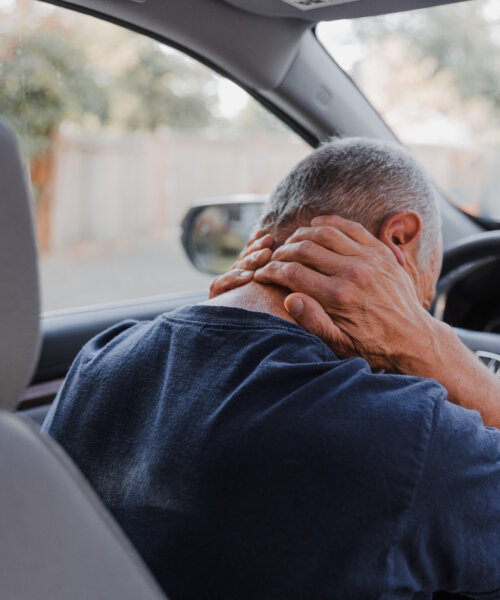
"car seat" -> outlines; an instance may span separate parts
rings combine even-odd
[[[14,410],[25,387],[29,382],[37,359],[39,344],[39,301],[36,250],[31,217],[31,209],[21,161],[14,138],[6,126],[0,122],[0,448],[0,599],[9,600],[165,600],[165,597],[133,548],[93,491],[61,448],[48,437],[40,434],[28,419],[7,412]]]

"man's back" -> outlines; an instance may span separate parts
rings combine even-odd
[[[489,500],[500,493],[500,433],[483,427],[478,415],[446,403],[444,389],[430,380],[372,373],[362,359],[339,361],[324,343],[295,325],[275,316],[228,307],[190,306],[147,323],[123,323],[88,343],[76,361],[44,428],[67,450],[101,496],[171,598],[301,599],[306,598],[402,598],[439,588],[494,594],[500,583],[500,538],[491,523],[500,513]]]

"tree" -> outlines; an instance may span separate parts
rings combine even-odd
[[[453,6],[452,11],[448,6],[370,19],[360,20],[354,23],[354,30],[360,38],[372,43],[389,36],[397,38],[409,48],[417,60],[422,61],[428,59],[433,62],[433,68],[428,74],[429,78],[444,72],[449,75],[456,90],[464,101],[479,97],[488,102],[500,118],[500,25],[499,20],[488,16],[487,7],[489,3],[484,0],[478,0],[474,2],[463,2]]]
[[[54,29],[25,36],[16,36],[4,43],[0,63],[0,74],[3,84],[0,88],[0,114],[6,119],[17,134],[23,154],[30,162],[31,177],[36,200],[38,240],[41,251],[48,249],[50,241],[50,214],[52,201],[51,186],[53,167],[53,158],[51,138],[64,118],[79,122],[89,113],[104,122],[108,115],[108,100],[106,90],[98,81],[97,74],[88,68],[84,54],[63,34]]]
[[[178,129],[194,129],[206,127],[216,119],[213,110],[217,102],[216,80],[211,71],[184,57],[164,50],[158,43],[143,44],[138,54],[136,63],[121,74],[116,83],[120,102],[126,106],[125,125],[131,129],[140,129],[153,130],[163,125]]]
[[[33,159],[40,156],[49,149],[51,136],[63,119],[70,119],[78,122],[87,114],[93,114],[101,121],[105,121],[108,115],[108,100],[106,88],[98,82],[97,74],[87,67],[84,54],[62,34],[56,31],[44,31],[35,33],[22,39],[14,38],[5,45],[0,61],[0,73],[3,84],[0,90],[0,113],[11,125],[19,137],[22,149],[26,157]]]

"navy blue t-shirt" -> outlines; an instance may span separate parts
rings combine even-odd
[[[272,315],[225,307],[190,306],[146,322],[125,322],[92,339],[80,352],[43,427],[67,450],[116,518],[172,600],[288,600],[429,598],[432,590],[444,589],[483,598],[500,598],[500,431],[484,426],[478,413],[448,403],[444,388],[429,379],[372,373],[363,359],[339,360],[324,343],[298,326]]]

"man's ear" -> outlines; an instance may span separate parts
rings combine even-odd
[[[407,260],[415,250],[422,230],[422,222],[420,216],[416,213],[412,211],[396,212],[385,219],[381,227],[379,233],[379,239],[393,250],[396,256],[401,252]]]

